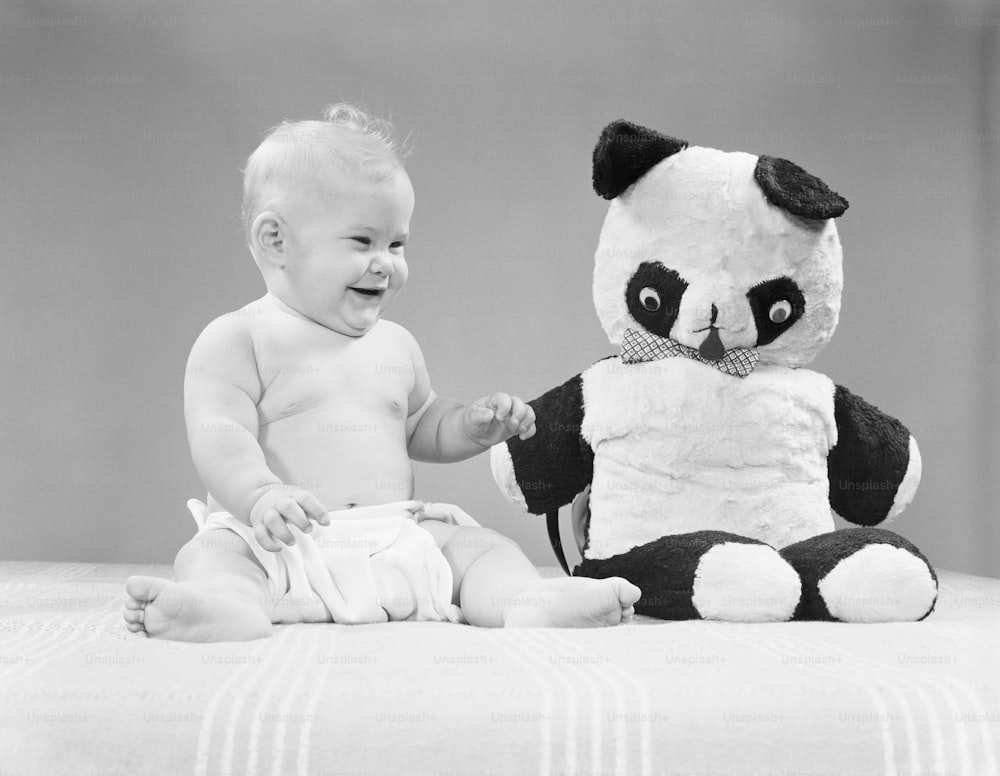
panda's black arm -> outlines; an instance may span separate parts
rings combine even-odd
[[[591,482],[593,470],[593,451],[581,434],[584,413],[581,375],[576,375],[568,381],[529,402],[534,411],[536,419],[536,433],[526,441],[515,437],[506,442],[507,452],[513,465],[513,480],[530,513],[542,514],[568,503]],[[497,480],[502,489],[510,493],[512,483],[504,483]]]
[[[834,409],[838,435],[837,443],[827,456],[831,507],[841,518],[858,525],[873,526],[896,514],[910,502],[919,480],[919,454],[911,461],[911,451],[916,451],[909,430],[900,422],[839,385],[835,388]]]

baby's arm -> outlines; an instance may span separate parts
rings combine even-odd
[[[416,460],[438,462],[452,462],[468,458],[516,435],[527,440],[535,431],[533,410],[522,400],[504,393],[497,393],[479,399],[467,406],[450,399],[438,397],[431,386],[423,356],[415,340],[408,336],[415,379],[409,397],[409,415],[406,423],[408,454]]]
[[[184,388],[186,425],[194,464],[208,490],[217,501],[239,520],[254,527],[255,536],[266,549],[277,550],[281,548],[273,536],[290,545],[294,540],[285,523],[290,521],[304,531],[311,531],[310,518],[326,523],[326,511],[314,496],[300,489],[287,486],[269,469],[259,442],[257,405],[262,394],[250,335],[239,316],[224,316],[210,323],[196,341],[189,357]]]

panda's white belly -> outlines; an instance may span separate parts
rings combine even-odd
[[[836,443],[832,380],[813,371],[761,366],[745,378],[734,377],[688,359],[676,358],[640,364],[624,364],[616,358],[599,362],[584,374],[583,391],[585,413],[582,434],[594,451],[594,473],[590,497],[589,558],[606,558],[665,535],[706,529],[723,530],[759,539],[780,548],[833,528],[826,455]]]

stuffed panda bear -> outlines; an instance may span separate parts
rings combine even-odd
[[[710,619],[751,622],[803,619],[869,622],[921,620],[934,609],[938,580],[928,560],[905,538],[875,526],[896,517],[912,500],[920,478],[921,460],[915,440],[901,423],[819,373],[803,368],[829,340],[838,322],[842,284],[842,253],[835,221],[849,204],[820,180],[786,159],[699,147],[626,121],[617,121],[604,128],[593,154],[593,186],[610,204],[597,247],[593,283],[594,305],[608,338],[620,351],[531,402],[537,419],[535,436],[493,448],[493,476],[506,496],[527,511],[558,519],[558,508],[576,499],[574,513],[583,559],[573,574],[591,577],[623,576],[643,589],[637,612],[665,619]],[[834,513],[861,528],[834,531]]]

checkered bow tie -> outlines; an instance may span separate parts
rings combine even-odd
[[[697,349],[688,347],[670,339],[656,336],[644,331],[627,329],[621,345],[621,360],[625,363],[645,362],[679,356],[685,357],[712,367],[721,372],[739,377],[746,377],[754,368],[759,358],[759,351],[753,348],[733,348],[726,351],[722,359],[713,362],[701,356]]]

